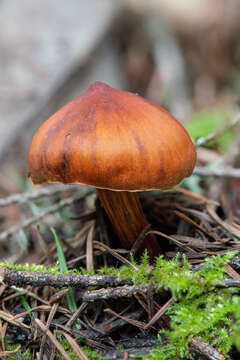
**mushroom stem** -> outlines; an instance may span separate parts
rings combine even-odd
[[[98,194],[101,202],[120,239],[122,245],[127,249],[131,249],[141,234],[148,224],[147,220],[143,212],[142,207],[136,192],[114,191],[102,189],[98,189]],[[146,248],[151,257],[156,256],[161,252],[161,250],[156,238],[153,234],[148,234],[139,249],[141,253]]]

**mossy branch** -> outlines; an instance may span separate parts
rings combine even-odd
[[[73,273],[63,274],[41,273],[34,272],[28,271],[24,271],[14,270],[7,267],[3,269],[2,274],[3,282],[10,286],[14,285],[16,286],[23,287],[29,285],[34,287],[45,286],[51,286],[56,288],[67,287],[72,287],[85,288],[89,286],[93,286],[110,287],[122,285],[126,284],[126,281],[120,279],[115,276],[89,275],[82,275]]]

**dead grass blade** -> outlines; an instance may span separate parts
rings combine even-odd
[[[205,212],[198,210],[185,207],[178,205],[176,205],[177,209],[184,213],[188,213],[192,215],[201,221],[204,221],[209,223],[213,223],[213,219]]]
[[[147,232],[151,229],[151,225],[149,224],[148,223],[139,235],[138,237],[134,243],[130,251],[130,253],[136,254],[139,249],[141,246],[146,236]]]
[[[56,303],[54,303],[50,312],[47,321],[46,326],[49,330],[49,328],[54,316],[55,316],[58,306],[58,304]],[[40,347],[39,356],[41,360],[43,358],[44,348],[44,347],[46,340],[47,337],[45,333],[42,337]]]
[[[49,339],[51,342],[60,353],[66,360],[71,360],[71,359],[63,347],[59,342],[56,337],[47,327],[40,319],[35,319],[35,322],[38,327],[42,332],[46,334],[46,335]]]
[[[20,317],[25,316],[30,313],[36,311],[50,312],[52,308],[52,306],[45,305],[41,305],[32,308],[26,311],[16,315],[12,317],[12,319],[13,321],[19,318]],[[70,311],[66,308],[59,306],[57,310],[62,313],[65,314],[71,314],[71,311]]]
[[[66,327],[67,327],[71,328],[74,324],[82,312],[86,309],[87,305],[87,303],[86,302],[82,302],[82,303],[78,309],[74,313],[68,321],[66,325]]]
[[[226,267],[225,268],[227,273],[232,279],[236,280],[240,280],[240,275],[228,264],[224,266]]]
[[[7,296],[2,299],[2,304],[3,304],[11,299],[24,295],[31,297],[39,302],[40,302],[46,305],[49,305],[49,302],[44,300],[32,292],[26,289],[15,287],[17,286],[10,286],[13,290],[17,291],[17,293]]]
[[[61,333],[64,335],[72,349],[77,356],[78,356],[79,360],[89,360],[89,359],[77,343],[70,335],[64,332]]]
[[[117,317],[118,318],[119,318],[128,323],[139,328],[145,329],[146,324],[143,322],[136,320],[128,318],[129,317],[122,316],[117,313],[116,312],[109,308],[105,309],[105,311]]]
[[[145,330],[147,329],[156,323],[160,318],[168,309],[174,303],[174,299],[172,298],[170,298],[157,312],[150,321],[146,324],[144,328]]]
[[[0,318],[7,322],[12,324],[13,325],[23,328],[30,329],[30,326],[27,325],[17,320],[14,320],[14,318],[10,313],[0,310]]]
[[[106,251],[123,263],[128,266],[132,268],[137,271],[138,269],[137,267],[133,265],[130,261],[126,259],[117,252],[116,250],[112,249],[106,245],[97,241],[94,241],[94,247],[104,252],[106,252]]]
[[[17,352],[21,347],[21,345],[18,345],[16,349],[7,351],[0,351],[0,358],[3,359],[5,358],[3,357],[7,357]]]
[[[196,228],[200,231],[204,233],[205,235],[210,236],[207,231],[198,224],[193,220],[189,217],[178,210],[174,210],[174,212],[177,216],[183,220]]]
[[[184,194],[184,195],[199,201],[204,204],[212,204],[217,206],[221,205],[217,201],[209,199],[202,195],[194,193],[189,190],[182,188],[177,188],[176,191],[177,192]]]
[[[223,228],[229,232],[231,234],[239,239],[240,239],[240,231],[233,226],[229,224],[225,221],[221,220],[209,203],[206,207],[207,210],[209,214],[216,222],[218,224]]]
[[[8,325],[8,323],[6,322],[2,324],[2,321],[0,321],[0,327],[1,343],[2,351],[4,352],[6,351],[5,342],[5,337]]]
[[[150,233],[158,235],[163,237],[166,238],[166,239],[171,241],[180,247],[189,250],[187,251],[192,251],[192,249],[190,248],[184,244],[183,244],[174,237],[163,233],[159,231],[152,230],[150,231],[145,235],[148,235]]]
[[[86,249],[86,268],[88,272],[92,271],[94,270],[94,266],[93,249],[93,238],[95,226],[95,221],[92,221],[92,224],[87,236]]]

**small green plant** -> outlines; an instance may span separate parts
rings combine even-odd
[[[31,310],[31,307],[24,296],[20,296],[20,301],[22,306],[25,310],[26,311]],[[28,315],[30,319],[33,319],[34,317],[32,313],[29,313]]]
[[[66,272],[68,271],[67,264],[65,257],[64,252],[62,248],[60,240],[54,228],[51,228],[52,233],[53,233],[56,244],[58,257],[60,271],[61,273]],[[67,301],[69,309],[73,311],[75,311],[77,310],[77,306],[75,300],[73,290],[72,288],[69,288],[68,292],[66,296]]]

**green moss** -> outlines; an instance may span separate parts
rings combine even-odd
[[[180,259],[176,258],[167,263],[161,257],[157,259],[156,265],[153,271],[154,280],[159,282],[159,287],[170,291],[175,300],[175,304],[170,307],[167,313],[170,317],[170,324],[171,330],[163,330],[159,332],[159,347],[151,351],[147,359],[150,360],[190,359],[189,347],[189,343],[193,337],[200,339],[210,344],[225,355],[229,353],[233,345],[237,345],[240,321],[240,298],[236,294],[237,290],[229,289],[216,289],[215,284],[227,277],[224,266],[234,254],[228,254],[222,257],[217,256],[207,259],[203,265],[201,270],[197,272],[190,271],[188,262],[184,258],[181,265]],[[161,340],[161,335],[165,335],[168,340],[167,344],[163,344]]]
[[[193,337],[198,338],[210,344],[225,355],[228,355],[234,344],[240,351],[240,297],[236,294],[238,290],[228,289],[217,289],[216,286],[222,279],[227,277],[224,265],[226,265],[234,254],[230,253],[223,256],[214,256],[208,259],[203,263],[200,271],[196,272],[191,271],[190,266],[186,258],[177,257],[169,261],[164,260],[162,256],[156,259],[155,266],[149,271],[148,257],[145,254],[140,265],[133,263],[138,267],[138,271],[125,266],[119,269],[102,269],[100,273],[107,273],[110,275],[116,275],[125,279],[130,279],[138,286],[143,286],[150,281],[161,289],[169,290],[175,300],[175,303],[171,306],[167,312],[170,318],[170,326],[171,330],[161,330],[159,333],[159,346],[153,350],[143,359],[153,360],[190,359],[189,344]],[[167,338],[167,343],[162,343],[162,334]]]
[[[42,273],[47,273],[60,274],[59,265],[57,262],[53,267],[48,268],[43,265],[39,265],[35,264],[29,265],[28,263],[24,264],[14,264],[4,263],[0,263],[0,266],[9,268],[13,270],[20,271],[26,271]]]
[[[82,349],[85,353],[89,359],[90,360],[101,360],[103,359],[102,356],[101,356],[94,351],[88,347],[87,346],[83,346]]]
[[[191,358],[189,352],[189,343],[193,337],[203,340],[210,344],[225,355],[228,354],[235,342],[236,332],[235,326],[233,321],[233,317],[239,314],[240,299],[233,295],[232,291],[228,290],[221,290],[199,296],[190,300],[183,297],[179,302],[175,304],[169,309],[168,314],[171,320],[171,331],[167,330],[160,331],[160,335],[163,334],[167,337],[168,341],[167,345],[163,345],[160,337],[159,347],[151,351],[147,359],[151,360],[159,359],[163,360],[178,359],[187,359]]]
[[[185,297],[191,299],[202,294],[210,291],[214,289],[216,284],[220,282],[226,276],[226,272],[224,266],[230,259],[233,255],[233,252],[223,256],[224,257],[216,256],[207,259],[203,265],[201,270],[196,272],[191,271],[186,257],[181,260],[178,256],[170,261],[164,260],[162,256],[156,260],[156,264],[152,272],[153,276],[153,283],[158,284],[160,288],[171,291],[173,297],[176,301]]]
[[[4,263],[0,263],[0,267],[10,268],[10,269],[18,271],[25,271],[41,273],[51,273],[56,275],[63,274],[74,274],[72,273],[79,274],[83,274],[83,273],[80,268],[80,270],[74,269],[62,271],[60,271],[59,262],[57,262],[54,266],[50,267],[46,267],[43,265],[35,264],[31,264],[31,265],[27,263],[25,264],[16,264]]]
[[[98,273],[102,275],[105,275],[116,276],[122,279],[127,280],[131,280],[135,286],[146,286],[152,278],[152,271],[150,271],[149,258],[149,257],[146,251],[143,256],[140,264],[137,264],[132,255],[131,258],[131,262],[134,266],[135,267],[123,266],[119,268],[104,268],[100,269]],[[138,270],[135,269],[137,268]]]

